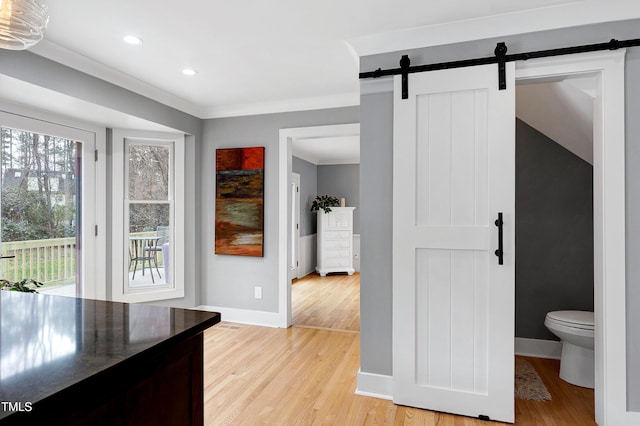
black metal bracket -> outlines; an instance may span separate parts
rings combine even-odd
[[[498,67],[498,72],[499,82],[498,86],[499,90],[506,90],[506,69],[505,65],[506,61],[506,55],[508,48],[504,42],[499,42],[496,46],[494,53],[497,59]]]
[[[408,55],[402,55],[400,62],[402,81],[402,99],[408,99],[408,73],[411,61]]]
[[[479,415],[478,418],[479,420],[486,421],[491,421],[490,417],[486,415]]]

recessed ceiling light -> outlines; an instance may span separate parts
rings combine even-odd
[[[132,35],[128,35],[123,38],[123,40],[127,43],[133,45],[138,45],[142,44],[143,40],[138,37]]]
[[[183,74],[188,76],[192,76],[196,75],[196,71],[192,69],[183,69],[182,72]]]

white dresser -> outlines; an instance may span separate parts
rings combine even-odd
[[[346,272],[350,275],[354,274],[353,261],[353,212],[356,207],[331,207],[332,212],[326,213],[320,209],[317,214],[317,264],[316,271],[322,276],[332,272]]]

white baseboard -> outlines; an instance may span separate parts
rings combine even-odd
[[[640,425],[640,412],[626,412],[625,424],[629,426],[636,425]]]
[[[560,359],[562,344],[558,341],[524,338],[515,337],[515,354],[518,355],[542,358]]]
[[[278,313],[230,308],[205,305],[200,305],[194,309],[213,312],[219,312],[221,315],[221,320],[225,322],[231,322],[251,325],[255,325],[275,328],[279,328],[280,323]]]
[[[315,271],[317,260],[317,241],[316,243],[317,234],[311,234],[309,235],[301,236],[299,240],[300,245],[299,256],[299,265],[298,278],[301,278]]]
[[[382,375],[362,372],[358,369],[357,378],[357,387],[355,391],[355,394],[363,396],[373,397],[388,400],[393,400],[393,383],[392,376]]]

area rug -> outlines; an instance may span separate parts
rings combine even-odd
[[[539,401],[550,401],[551,397],[543,382],[531,364],[527,360],[516,358],[515,371],[515,397],[521,399]]]

